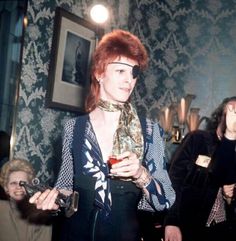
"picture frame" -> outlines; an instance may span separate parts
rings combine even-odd
[[[97,42],[104,32],[103,29],[77,16],[60,7],[57,7],[55,13],[54,29],[52,41],[51,57],[50,58],[48,78],[48,85],[46,95],[46,107],[51,108],[58,108],[67,111],[80,112],[84,112],[85,100],[88,93],[90,82],[90,76],[89,74],[91,58]]]

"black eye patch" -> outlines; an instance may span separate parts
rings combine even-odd
[[[140,67],[138,65],[134,65],[132,69],[132,73],[133,79],[137,78],[139,76],[140,72]]]
[[[140,67],[137,65],[133,65],[135,66],[126,63],[118,62],[111,62],[108,64],[122,64],[127,66],[132,67],[132,73],[133,79],[137,78],[138,76],[141,72]]]

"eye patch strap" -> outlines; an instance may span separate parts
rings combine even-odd
[[[108,64],[122,64],[128,66],[132,68],[132,73],[133,79],[137,78],[141,71],[140,72],[140,67],[137,65],[133,65],[135,66],[126,63],[118,62],[112,62]]]

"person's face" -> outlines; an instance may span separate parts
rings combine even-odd
[[[101,75],[98,79],[100,82],[100,95],[101,99],[109,101],[113,103],[118,103],[122,102],[122,103],[126,102],[129,98],[131,94],[136,83],[137,78],[134,79],[132,74],[133,66],[138,64],[137,63],[137,62],[133,60],[129,59],[125,57],[121,57],[114,60],[109,64],[107,66],[105,71],[102,76]]]
[[[9,179],[5,188],[6,193],[13,199],[17,201],[18,201],[22,200],[25,196],[26,194],[25,189],[21,186],[19,184],[20,181],[24,181],[28,183],[28,177],[27,173],[26,173],[22,171],[14,171],[16,172],[12,172],[9,176]]]
[[[230,101],[226,106],[226,123],[227,129],[233,132],[236,132],[236,101]]]

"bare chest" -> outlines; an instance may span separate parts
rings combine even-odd
[[[104,163],[105,162],[107,162],[109,156],[111,155],[113,146],[113,137],[116,129],[116,125],[115,127],[104,125],[100,125],[99,127],[95,128],[94,129],[95,134],[101,151]]]

